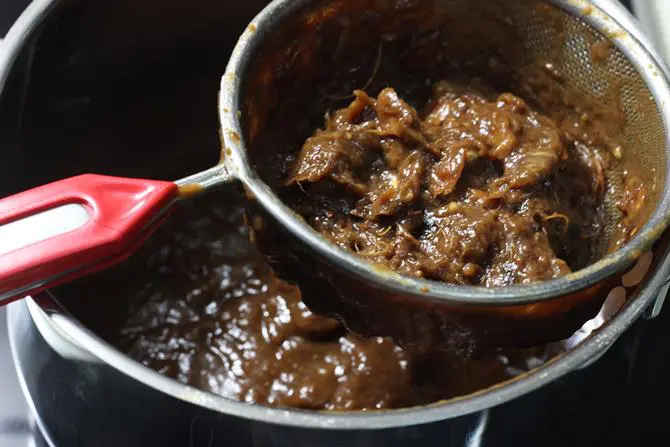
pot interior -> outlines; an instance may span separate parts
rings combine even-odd
[[[315,317],[301,304],[297,291],[273,278],[247,242],[242,226],[241,197],[238,188],[230,188],[184,205],[150,243],[126,264],[54,291],[55,296],[82,322],[129,356],[180,381],[230,398],[257,404],[314,409],[352,410],[408,407],[464,395],[521,375],[560,354],[568,344],[557,343],[528,350],[496,351],[484,358],[456,364],[430,352],[416,357],[380,337],[365,341],[349,333],[335,320]],[[2,136],[14,148],[2,168],[1,195],[85,172],[172,180],[216,164],[220,155],[215,101],[220,77],[236,38],[265,1],[225,2],[181,0],[134,2],[125,0],[64,3],[45,25],[36,43],[29,74],[12,78],[13,85],[25,87],[25,97],[4,99],[24,102],[14,131]],[[288,358],[295,370],[276,370],[276,357]],[[300,369],[312,365],[320,366],[312,370]],[[298,377],[307,370],[305,382]]]

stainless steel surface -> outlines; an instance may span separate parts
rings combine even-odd
[[[74,433],[79,445],[151,445],[138,443],[138,434],[172,436],[158,439],[158,445],[211,446],[216,441],[232,445],[344,445],[348,446],[389,445],[412,445],[426,433],[431,431],[440,442],[431,445],[442,446],[447,438],[458,446],[456,431],[465,432],[470,439],[478,440],[482,420],[489,425],[488,410],[478,411],[499,405],[548,384],[593,359],[622,334],[654,300],[670,270],[670,259],[666,258],[658,274],[648,283],[639,297],[629,302],[615,320],[603,330],[587,338],[564,358],[540,369],[528,377],[464,401],[437,404],[417,410],[342,415],[268,409],[240,404],[179,384],[136,363],[107,344],[76,321],[55,301],[45,296],[40,298],[39,305],[30,306],[38,322],[41,318],[61,335],[77,340],[79,347],[94,353],[103,363],[62,357],[48,346],[33,327],[27,303],[19,303],[11,308],[16,315],[12,341],[18,348],[27,347],[16,356],[23,359],[25,377],[37,399],[44,406],[42,414],[48,414],[66,426],[66,431]],[[92,406],[91,395],[114,403],[114,414],[109,407]],[[82,438],[78,431],[86,430],[99,438]],[[28,343],[35,341],[41,346],[36,352],[28,348]],[[46,366],[54,366],[57,373],[43,373]],[[79,412],[62,410],[74,404]],[[433,425],[413,426],[432,421],[443,421]],[[47,6],[48,1],[38,0],[38,6]],[[113,442],[122,438],[130,441],[126,443]],[[116,426],[122,420],[130,425]],[[110,438],[101,438],[101,433],[109,434]],[[531,414],[520,413],[525,418],[531,418]],[[385,427],[389,430],[368,430]]]
[[[664,286],[659,292],[656,299],[645,313],[644,316],[647,319],[653,319],[659,316],[662,310],[664,305],[667,298],[668,293],[670,290],[670,283]]]
[[[65,359],[81,362],[94,363],[101,363],[101,361],[91,353],[78,344],[77,340],[70,337],[60,329],[57,316],[55,320],[50,318],[43,312],[39,312],[39,306],[31,299],[26,299],[25,304],[26,308],[30,313],[33,319],[36,329],[53,350],[59,355]]]
[[[65,359],[52,350],[36,329],[25,304],[21,301],[9,308],[9,322],[13,345],[20,373],[24,377],[29,398],[40,416],[46,431],[60,446],[75,447],[211,447],[215,446],[256,447],[346,447],[365,447],[382,445],[390,447],[417,445],[424,447],[443,447],[446,438],[455,446],[480,446],[483,433],[488,429],[488,412],[478,413],[451,421],[420,427],[391,428],[387,430],[317,430],[259,421],[233,415],[224,415],[193,404],[191,399],[175,399],[155,389],[144,385],[104,364],[91,364]]]
[[[205,192],[213,188],[219,187],[233,180],[233,178],[227,171],[226,165],[218,165],[209,169],[177,181],[175,183],[181,188],[188,186],[195,186],[203,189],[196,192]]]
[[[464,399],[404,410],[356,412],[337,414],[285,410],[248,405],[228,400],[176,382],[132,360],[99,338],[82,324],[70,317],[57,301],[46,295],[40,297],[40,305],[27,306],[35,321],[47,316],[60,332],[77,341],[79,347],[92,353],[103,362],[153,389],[157,389],[177,399],[219,412],[261,422],[269,422],[292,427],[349,430],[376,429],[418,425],[470,415],[504,403],[542,387],[578,368],[591,363],[613,344],[616,340],[654,301],[670,273],[670,254],[665,254],[662,263],[651,279],[646,283],[637,297],[628,301],[615,318],[599,331],[585,334],[570,351],[557,361],[548,363],[527,375]]]
[[[21,388],[15,368],[9,345],[7,326],[7,308],[0,308],[0,373],[2,377],[0,381],[0,446],[7,447],[33,447],[37,445],[37,427]]]
[[[318,3],[308,0],[275,0],[256,17],[240,38],[221,81],[219,111],[224,146],[228,152],[225,161],[231,174],[241,180],[267,212],[299,242],[314,250],[317,256],[364,283],[373,285],[379,289],[420,299],[483,305],[507,305],[531,303],[580,291],[626,268],[631,261],[646,251],[667,226],[670,219],[670,189],[664,184],[662,198],[652,218],[625,247],[581,270],[557,279],[534,284],[492,289],[448,284],[413,278],[387,271],[382,274],[378,268],[329,242],[293,213],[258,176],[250,167],[245,144],[238,136],[246,134],[239,114],[244,107],[241,88],[245,79],[249,74],[251,62],[265,39],[272,38],[274,32],[293,14],[300,9]],[[585,28],[584,23],[609,39],[620,52],[610,70],[603,79],[606,83],[622,75],[638,74],[642,82],[634,81],[636,90],[622,100],[633,101],[639,84],[647,86],[661,115],[641,122],[635,116],[631,121],[636,128],[633,134],[654,145],[655,164],[661,163],[665,172],[670,172],[670,159],[667,155],[667,137],[670,133],[670,89],[668,83],[668,70],[662,59],[657,55],[635,20],[620,3],[612,0],[581,1],[569,0],[550,0],[552,4],[568,12],[580,20],[566,19],[572,32],[585,32],[592,38],[597,35]],[[577,45],[566,53],[570,60],[572,71],[564,73],[571,81],[583,87],[585,94],[592,88],[593,75],[602,73],[593,69],[582,55],[589,50]],[[541,43],[534,49],[539,52],[545,49]]]
[[[642,24],[646,32],[653,41],[658,51],[666,57],[670,55],[670,30],[666,25],[667,19],[670,15],[670,3],[666,0],[631,0],[633,11]]]

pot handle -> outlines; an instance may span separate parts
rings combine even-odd
[[[173,182],[121,178],[87,174],[44,185],[0,200],[0,305],[46,289],[111,266],[127,258],[153,231],[163,220],[179,195],[179,187]]]

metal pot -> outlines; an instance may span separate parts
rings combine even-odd
[[[4,159],[0,169],[0,194],[7,194],[85,170],[112,174],[170,179],[212,164],[219,154],[216,136],[216,88],[234,40],[265,1],[227,2],[206,0],[96,1],[35,0],[16,23],[0,47],[0,140]],[[8,312],[12,347],[26,393],[48,438],[66,445],[134,446],[291,445],[444,445],[447,438],[455,444],[478,445],[492,409],[531,392],[597,359],[642,315],[656,316],[665,297],[670,269],[670,254],[659,248],[653,274],[619,312],[600,330],[574,346],[568,353],[517,379],[463,398],[422,407],[392,411],[338,414],[274,409],[234,402],[181,384],[135,362],[88,329],[68,311],[67,297],[56,291],[13,304]],[[174,115],[164,97],[167,86],[186,79],[203,90],[203,98],[212,98],[208,117],[190,109]],[[157,164],[156,158],[168,141],[175,150]],[[49,118],[66,112],[71,120],[50,125]],[[616,18],[623,23],[633,20],[621,7]],[[152,112],[163,110],[160,116],[146,117],[148,103]],[[635,37],[644,41],[636,26],[625,25],[638,33]],[[203,134],[190,132],[206,127]]]

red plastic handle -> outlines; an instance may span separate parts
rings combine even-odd
[[[20,231],[27,218],[51,210],[56,210],[67,205],[79,204],[87,211],[88,219],[75,229],[41,240],[32,240],[26,245],[0,251],[0,305],[109,267],[127,258],[146,240],[167,215],[179,192],[176,184],[168,182],[122,178],[86,174],[46,185],[0,200],[0,235],[12,224],[13,235]],[[5,240],[5,247],[11,242]]]

